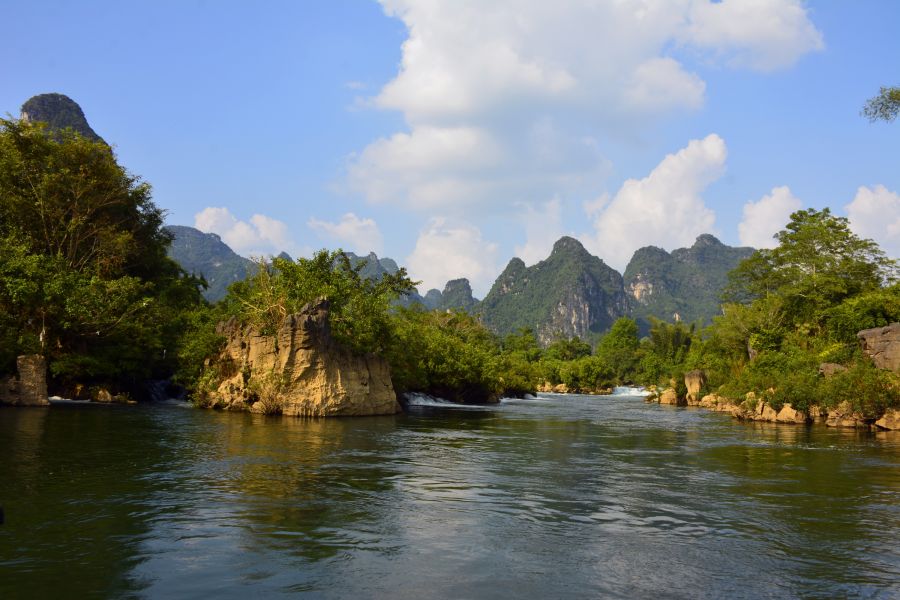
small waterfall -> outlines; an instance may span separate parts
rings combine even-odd
[[[401,403],[405,406],[438,406],[442,407],[455,406],[460,406],[459,404],[451,402],[447,400],[430,396],[426,394],[411,392],[407,392],[401,396]]]
[[[618,386],[613,389],[613,395],[636,396],[645,397],[651,393],[642,386]]]

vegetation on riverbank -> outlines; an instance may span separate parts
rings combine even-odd
[[[55,386],[65,388],[79,384],[85,389],[111,383],[125,391],[139,380],[166,376],[176,369],[176,345],[189,324],[186,317],[191,310],[204,304],[199,292],[204,282],[188,274],[165,254],[171,238],[162,227],[165,213],[152,202],[150,186],[118,164],[111,148],[101,141],[94,141],[71,129],[51,129],[46,124],[0,119],[0,375],[15,372],[15,357],[22,354],[44,354]]]

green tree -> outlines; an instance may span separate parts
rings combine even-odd
[[[43,124],[0,119],[0,329],[7,354],[40,352],[49,358],[51,373],[65,380],[143,378],[174,367],[174,346],[184,324],[181,313],[202,303],[198,289],[204,282],[187,274],[165,254],[172,238],[162,227],[164,212],[152,202],[150,186],[118,164],[110,146],[84,138],[72,129],[54,130]],[[0,369],[9,370],[9,359]]]
[[[639,328],[635,320],[627,317],[621,317],[615,322],[607,333],[603,336],[598,347],[598,354],[603,354],[615,349],[629,350],[634,351],[639,347]]]
[[[896,279],[897,262],[887,258],[874,241],[860,238],[850,230],[848,219],[832,215],[829,208],[820,211],[813,209],[798,211],[792,214],[790,223],[774,237],[780,242],[775,249],[758,251],[727,276],[729,282],[721,297],[729,303],[746,303],[776,293],[784,298],[784,309],[796,324],[807,323],[812,327],[819,327],[827,309],[847,298],[869,290],[874,290]]]
[[[544,355],[548,358],[563,361],[571,361],[583,357],[591,355],[592,349],[590,343],[582,342],[577,335],[571,339],[566,339],[558,335],[557,341],[552,344],[545,350]]]
[[[860,114],[868,118],[873,123],[879,120],[883,120],[889,123],[893,122],[897,117],[900,112],[900,87],[896,86],[890,87],[881,87],[878,95],[868,100],[864,106]]]

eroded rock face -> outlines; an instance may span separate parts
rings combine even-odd
[[[46,377],[47,369],[46,361],[42,355],[25,355],[17,357],[17,368],[19,375],[18,379],[12,376],[3,379],[0,383],[0,404],[7,404],[23,406],[49,406]]]
[[[226,346],[219,360],[233,365],[235,374],[218,387],[218,400],[234,408],[253,408],[258,401],[252,390],[254,379],[258,381],[268,376],[277,376],[283,383],[281,393],[283,414],[308,417],[321,416],[348,416],[393,414],[401,411],[391,382],[389,364],[385,359],[372,353],[361,356],[352,355],[349,347],[337,344],[331,335],[328,300],[320,298],[304,306],[299,313],[286,317],[276,336],[263,336],[251,326],[241,328],[234,318],[218,325],[217,333],[226,337]]]
[[[687,398],[687,404],[695,406],[700,404],[700,391],[707,382],[706,372],[700,369],[696,369],[685,373],[685,385],[688,391]]]
[[[869,356],[875,363],[878,368],[897,372],[900,365],[900,323],[896,323],[883,327],[864,330],[859,332],[857,336],[861,343],[863,353]]]
[[[659,397],[659,404],[678,405],[686,405],[686,400],[683,398],[679,398],[674,388],[669,388],[662,392],[662,393]]]
[[[900,411],[891,409],[890,409],[880,418],[874,424],[883,429],[896,430],[900,429]]]
[[[868,420],[862,413],[852,410],[847,402],[842,402],[839,406],[828,409],[826,421],[826,425],[830,427],[844,427],[869,428]]]
[[[836,373],[840,372],[847,371],[846,367],[836,363],[821,363],[818,370],[819,375],[829,378]]]

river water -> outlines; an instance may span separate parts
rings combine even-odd
[[[0,496],[7,522],[0,529],[0,598],[208,598],[297,596],[327,598],[900,598],[900,434],[739,422],[724,414],[644,403],[641,397],[623,393],[611,396],[546,395],[484,407],[410,406],[404,414],[386,417],[305,420],[219,412],[168,405],[107,406],[87,405],[0,409]]]

